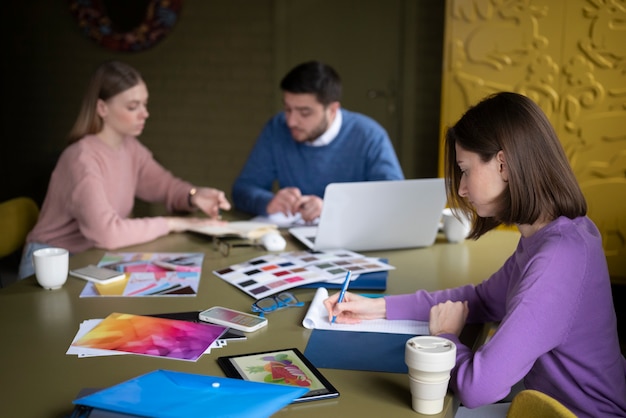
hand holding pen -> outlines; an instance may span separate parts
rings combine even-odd
[[[329,319],[333,324],[339,317],[341,324],[356,324],[364,320],[386,318],[386,302],[384,297],[371,298],[349,292],[338,292],[323,301],[324,305],[329,313]],[[346,281],[343,285],[347,288]]]
[[[348,271],[347,273],[338,298],[337,303],[342,303],[345,297],[345,294],[349,285],[351,277],[351,271]],[[333,315],[331,322],[331,324],[334,324],[336,320],[336,315]]]

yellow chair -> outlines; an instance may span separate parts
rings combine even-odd
[[[0,203],[0,259],[12,254],[23,247],[27,235],[34,226],[39,216],[39,209],[37,205],[31,198],[25,197],[17,197]]]
[[[541,392],[534,390],[526,389],[518,393],[513,399],[510,407],[507,413],[507,418],[576,418],[576,415],[555,399]]]

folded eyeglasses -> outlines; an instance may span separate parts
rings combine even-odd
[[[304,306],[304,302],[300,302],[292,293],[286,292],[279,293],[281,294],[266,297],[255,301],[252,305],[252,311],[259,313],[259,316],[263,317],[265,313],[273,312],[282,309],[290,307],[299,307]]]
[[[258,242],[254,240],[246,240],[239,237],[220,237],[214,236],[212,241],[214,250],[219,251],[222,256],[226,257],[229,255],[232,248],[247,247],[257,247],[262,248],[262,245]]]

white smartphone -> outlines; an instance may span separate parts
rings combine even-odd
[[[267,318],[262,318],[258,316],[219,306],[215,306],[203,311],[199,313],[199,320],[225,326],[246,332],[250,332],[255,331],[267,325]]]
[[[93,265],[89,265],[78,269],[70,270],[70,275],[89,281],[100,284],[106,284],[120,280],[125,278],[125,274],[111,269],[100,267]]]

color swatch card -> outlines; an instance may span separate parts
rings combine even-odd
[[[116,296],[132,297],[155,296],[195,296],[198,290],[204,253],[106,253],[97,265],[103,267],[126,273],[126,278],[109,284],[96,284],[88,282],[79,297]]]
[[[394,267],[375,258],[370,258],[351,251],[341,249],[315,252],[303,251],[290,252],[281,254],[270,254],[252,259],[244,263],[236,264],[220,270],[214,271],[215,275],[230,283],[254,298],[258,299],[295,287],[309,283],[327,281],[344,278],[348,270],[352,271],[353,275],[377,271],[384,271],[394,269]]]
[[[142,355],[161,357],[191,361],[195,361],[226,331],[226,327],[205,323],[201,323],[119,313],[112,313],[79,339],[72,343],[72,347],[117,351]]]

